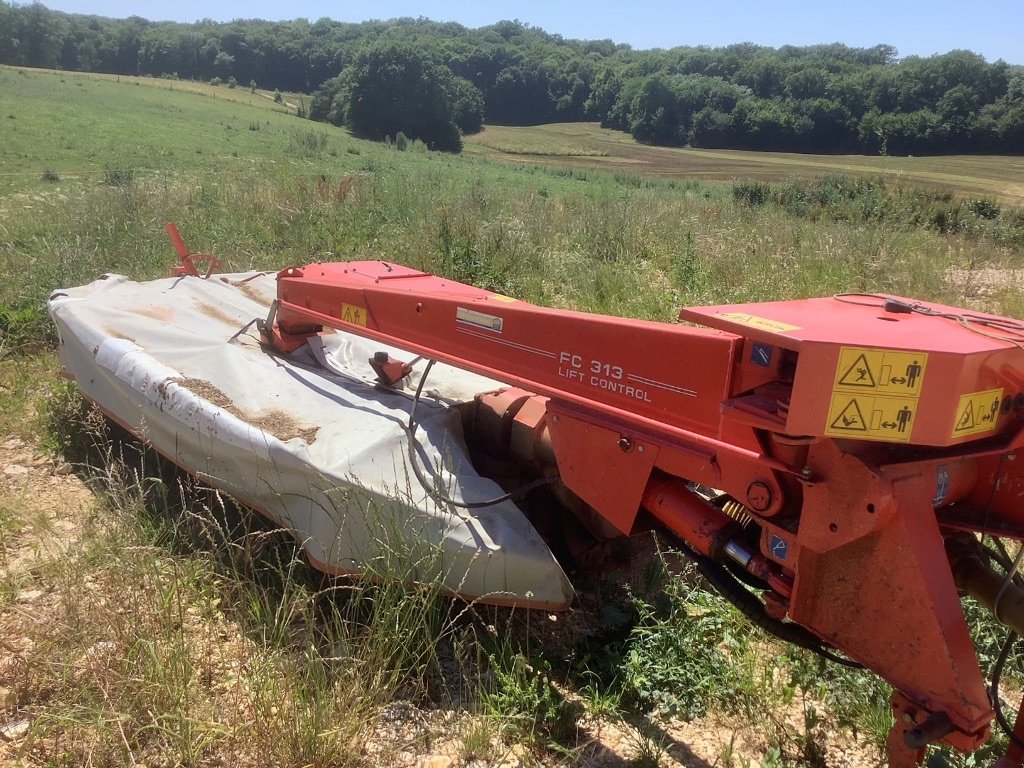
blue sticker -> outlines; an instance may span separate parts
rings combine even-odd
[[[933,507],[940,507],[945,503],[949,495],[950,487],[950,477],[948,467],[944,465],[940,465],[936,470],[936,486],[935,495],[932,501]]]
[[[772,361],[773,351],[773,346],[764,343],[754,342],[752,348],[750,362],[756,365],[764,367],[770,367]]]
[[[778,560],[785,561],[788,555],[788,545],[786,541],[777,535],[772,535],[770,541],[770,549],[773,556]]]

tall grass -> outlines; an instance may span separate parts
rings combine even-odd
[[[22,710],[32,714],[32,729],[22,749],[47,765],[208,765],[228,762],[237,765],[328,766],[364,765],[362,753],[385,706],[398,699],[420,702],[440,675],[438,654],[455,630],[460,608],[433,586],[408,587],[418,563],[396,541],[391,557],[380,560],[363,577],[328,581],[310,571],[289,531],[274,530],[168,466],[136,444],[125,441],[71,397],[53,408],[53,426],[101,496],[73,555],[46,563],[44,575],[51,592],[42,609],[46,616],[18,628],[30,641],[14,668],[14,686]],[[377,745],[385,759],[398,745]]]
[[[888,291],[925,299],[955,301],[959,298],[945,280],[950,266],[1014,265],[1020,261],[1019,250],[972,236],[837,220],[810,221],[774,205],[743,209],[730,203],[680,195],[670,188],[634,189],[604,178],[586,182],[586,189],[550,192],[560,179],[543,175],[547,197],[536,194],[537,174],[499,170],[426,155],[377,151],[348,170],[331,173],[250,173],[137,177],[130,185],[82,187],[19,206],[0,222],[0,265],[9,277],[0,288],[0,323],[9,347],[48,337],[43,305],[48,292],[116,271],[140,279],[165,275],[176,259],[163,233],[162,222],[176,221],[190,247],[222,257],[228,270],[272,269],[319,260],[392,259],[540,303],[616,314],[671,320],[679,304],[780,299],[853,291]]]

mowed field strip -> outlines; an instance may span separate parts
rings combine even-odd
[[[990,196],[1002,202],[1017,205],[1024,204],[1024,157],[980,155],[913,157],[845,155],[826,155],[659,147],[639,144],[629,134],[602,128],[597,123],[562,123],[526,127],[488,126],[479,134],[465,137],[465,153],[513,162],[583,167],[680,178],[728,181],[745,178],[774,181],[792,177],[805,178],[835,173],[884,177],[888,180],[941,187],[963,196]]]

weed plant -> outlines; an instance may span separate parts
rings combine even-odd
[[[948,191],[891,184],[881,177],[861,178],[832,174],[811,180],[792,179],[782,184],[743,180],[732,183],[733,200],[750,207],[776,206],[796,218],[817,221],[823,219],[873,225],[902,230],[925,229],[944,234],[962,235],[989,240],[999,246],[1024,250],[1024,217],[1020,208],[1004,208],[990,197],[958,198]]]
[[[704,716],[712,706],[729,709],[736,706],[736,695],[747,672],[742,660],[748,656],[749,630],[721,598],[697,586],[692,566],[675,578],[667,580],[665,587],[666,600],[659,605],[638,597],[632,598],[637,619],[626,642],[625,658],[621,670],[624,692],[642,711],[655,712],[662,716],[678,715],[687,721]]]

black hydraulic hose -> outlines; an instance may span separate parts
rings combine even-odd
[[[741,612],[751,622],[766,632],[784,641],[813,652],[833,662],[852,668],[864,668],[860,663],[839,656],[824,648],[818,638],[800,625],[781,621],[769,615],[760,599],[745,588],[724,566],[684,545],[683,551],[696,565],[700,573],[712,586],[718,592]]]
[[[1011,630],[1008,634],[993,669],[989,692],[990,699],[997,721],[1004,732],[1018,749],[1024,750],[1024,741],[1017,735],[1003,713],[999,691],[999,685],[1004,668],[1012,648],[1018,638],[1017,634]]]
[[[444,503],[454,507],[469,510],[480,509],[497,505],[506,501],[515,501],[534,489],[553,483],[559,479],[557,475],[538,478],[517,488],[512,491],[490,499],[469,502],[456,500],[441,490],[438,482],[432,483],[425,475],[416,455],[417,442],[415,436],[418,424],[415,418],[416,411],[426,379],[435,362],[432,358],[425,367],[415,392],[407,426],[409,442],[409,461],[417,479],[428,494]]]
[[[730,575],[737,579],[748,587],[759,590],[769,589],[770,587],[764,580],[751,573],[737,563],[727,561],[725,565]]]
[[[1024,741],[1016,733],[1003,712],[1002,703],[999,693],[1000,681],[1011,651],[1019,637],[1011,628],[1008,632],[992,670],[992,675],[988,690],[989,698],[999,726],[1017,748],[1024,751]],[[1009,573],[1013,568],[1012,561],[1005,547],[1000,539],[994,537],[995,549],[985,546],[985,552]],[[1019,573],[1013,577],[1014,583],[1021,587],[1021,579]]]

